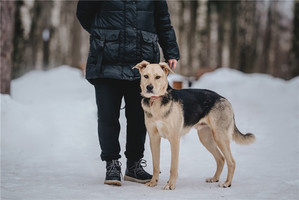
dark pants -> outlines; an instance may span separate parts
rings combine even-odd
[[[144,114],[141,106],[140,85],[140,81],[128,81],[113,79],[96,79],[93,83],[95,88],[97,108],[98,108],[98,133],[101,150],[101,159],[106,161],[120,158],[120,146],[119,141],[120,125],[119,120],[122,97],[124,97],[125,105],[125,114],[127,121],[126,149],[125,154],[127,159],[134,161],[140,160],[143,156],[145,139],[146,135],[146,130],[144,122]]]

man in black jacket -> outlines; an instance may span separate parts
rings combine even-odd
[[[106,175],[105,184],[117,185],[121,185],[121,164],[118,160],[120,156],[119,134],[120,130],[119,118],[121,102],[123,97],[125,102],[125,113],[127,120],[127,132],[126,149],[125,153],[127,160],[127,165],[124,180],[128,180],[143,183],[150,181],[152,176],[142,169],[146,164],[143,158],[146,129],[144,123],[144,115],[141,106],[140,85],[140,76],[138,70],[131,68],[143,60],[153,63],[158,63],[160,60],[160,55],[158,42],[162,49],[164,57],[172,68],[174,69],[179,59],[179,51],[174,30],[171,24],[166,0],[156,1],[113,0],[107,1],[87,1],[79,0],[77,7],[77,16],[83,28],[90,33],[90,48],[86,68],[86,78],[94,85],[95,89],[98,112],[98,133],[101,150],[101,159],[106,162]]]

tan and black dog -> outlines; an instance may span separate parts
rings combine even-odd
[[[156,186],[159,178],[160,168],[160,145],[161,137],[169,139],[171,147],[171,162],[170,177],[168,182],[163,188],[169,190],[175,189],[178,172],[178,165],[180,137],[188,133],[191,128],[197,129],[199,138],[202,143],[214,157],[217,164],[217,168],[214,176],[205,180],[208,182],[218,182],[226,159],[228,170],[227,180],[223,183],[219,184],[220,187],[230,187],[232,183],[235,167],[235,161],[232,156],[230,148],[230,143],[231,139],[240,144],[249,144],[255,142],[255,137],[252,133],[243,134],[238,130],[235,124],[234,115],[232,107],[228,100],[214,92],[209,90],[199,89],[188,89],[176,90],[171,88],[168,83],[167,76],[172,71],[166,63],[153,64],[143,61],[135,66],[139,71],[141,75],[141,84],[142,105],[145,115],[145,122],[150,139],[150,144],[153,161],[153,176],[150,182],[147,183],[148,186]]]

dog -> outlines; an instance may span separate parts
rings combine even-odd
[[[163,189],[167,190],[171,190],[175,189],[178,175],[178,165],[180,137],[188,133],[191,128],[197,129],[199,138],[202,143],[215,159],[217,164],[217,168],[213,177],[206,179],[206,182],[218,182],[226,160],[227,163],[228,173],[226,181],[218,185],[224,188],[231,186],[235,168],[235,162],[230,149],[230,142],[232,138],[237,144],[250,144],[255,141],[255,137],[252,133],[242,134],[236,126],[232,106],[227,99],[212,91],[203,89],[186,89],[176,90],[171,88],[168,83],[167,77],[169,73],[174,73],[166,63],[152,64],[146,61],[143,61],[132,68],[139,70],[141,77],[140,83],[142,100],[141,102],[144,112],[146,128],[149,134],[153,165],[153,176],[150,182],[145,185],[153,187],[157,185],[160,171],[160,147],[161,137],[168,139],[171,147],[171,164],[169,180]]]

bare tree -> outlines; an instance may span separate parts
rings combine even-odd
[[[1,43],[0,47],[1,51],[1,68],[0,66],[1,72],[1,93],[6,94],[10,94],[11,69],[12,61],[12,53],[13,47],[12,43],[13,37],[13,28],[12,24],[14,24],[14,20],[15,2],[11,1],[1,1],[0,5],[1,21],[0,30],[1,28]]]
[[[299,76],[299,25],[298,27],[299,21],[299,0],[295,0],[294,5],[294,18],[293,23],[294,27],[293,32],[293,44],[291,57],[290,62],[292,63],[290,63],[292,67],[291,70],[293,76]]]
[[[254,31],[256,24],[254,18],[256,10],[256,1],[241,1],[238,8],[238,41],[238,53],[237,55],[239,60],[238,63],[238,69],[245,72],[251,72],[254,67],[255,63],[255,56],[256,42],[254,33],[256,32]]]

